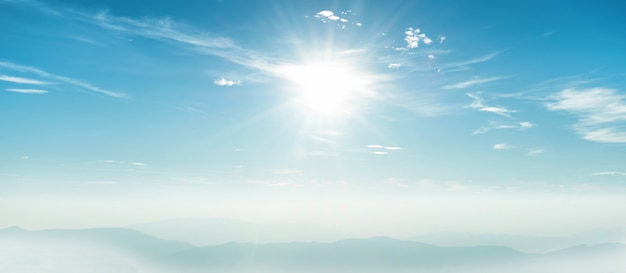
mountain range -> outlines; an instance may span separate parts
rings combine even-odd
[[[440,246],[412,241],[381,237],[348,239],[331,242],[301,242],[256,244],[252,243],[230,243],[197,247],[187,243],[160,239],[135,230],[124,228],[62,229],[30,231],[15,227],[0,230],[0,261],[1,272],[166,272],[227,272],[264,272],[329,271],[354,272],[358,271],[379,272],[487,272],[518,272],[543,270],[562,271],[568,268],[591,268],[602,270],[597,272],[618,272],[625,269],[626,245],[617,243],[575,246],[543,254],[529,254],[504,246]],[[85,270],[86,263],[93,262],[101,265],[103,258],[116,254],[116,258],[107,263],[106,267],[89,265],[94,270]],[[73,245],[81,255],[68,258],[63,250]],[[45,256],[30,255],[48,245]],[[71,270],[72,265],[81,264],[82,268]],[[15,248],[21,248],[21,254],[15,254]],[[124,263],[128,264],[123,270],[118,268]],[[57,267],[63,267],[57,270],[45,270]],[[566,272],[579,272],[574,269]],[[58,261],[67,261],[60,265]]]
[[[439,233],[410,237],[408,240],[444,246],[465,246],[488,245],[497,245],[510,247],[524,252],[537,253],[543,253],[558,250],[577,245],[611,243],[626,243],[626,228],[618,228],[614,229],[597,229],[566,236],[541,237],[537,236],[497,234],[455,233],[456,232]]]

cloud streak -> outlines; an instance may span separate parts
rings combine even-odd
[[[5,89],[6,91],[11,92],[25,94],[43,94],[48,93],[48,91],[39,89],[26,89],[12,88],[8,88],[10,89]]]
[[[595,176],[606,175],[611,175],[626,176],[626,173],[624,172],[608,171],[604,172],[598,172],[591,174]]]
[[[0,81],[4,81],[9,82],[21,84],[38,85],[47,85],[50,83],[42,81],[33,79],[17,77],[10,76],[4,75],[0,75]]]
[[[116,98],[127,98],[129,97],[125,94],[111,91],[100,88],[88,83],[78,80],[71,78],[50,73],[40,69],[33,67],[16,64],[8,62],[0,62],[0,68],[3,68],[24,73],[30,73],[48,79],[50,79],[61,82],[94,92]]]
[[[573,130],[587,140],[596,142],[609,143],[626,143],[626,129],[624,129],[626,122],[626,95],[620,94],[617,90],[597,87],[596,88],[578,89],[566,89],[551,97],[552,102],[544,104],[548,110],[555,111],[564,111],[573,115],[578,118],[577,122],[572,126]]]
[[[509,129],[524,130],[532,128],[536,126],[536,125],[530,122],[526,121],[524,122],[520,122],[516,124],[503,124],[499,125],[495,123],[491,123],[490,126],[482,127],[472,132],[473,135],[482,134],[484,134],[492,130],[503,129]]]
[[[414,66],[411,71],[415,72],[416,71],[429,71],[436,70],[440,72],[448,72],[470,70],[470,65],[478,64],[489,61],[499,55],[503,51],[497,51],[499,52],[494,52],[481,56],[469,60],[454,62],[446,63],[442,63],[436,66],[431,67],[427,66]]]
[[[201,31],[196,30],[190,27],[169,18],[150,18],[134,19],[112,15],[107,10],[94,15],[85,13],[75,12],[81,19],[105,29],[161,41],[174,42],[180,45],[189,47],[203,54],[215,56],[222,58],[235,63],[266,72],[272,72],[275,66],[269,62],[269,58],[251,50],[244,49],[236,45],[230,38],[222,37],[217,37]]]
[[[473,102],[467,106],[465,106],[476,110],[479,111],[492,113],[510,118],[511,118],[510,113],[513,113],[517,111],[509,109],[501,106],[490,106],[486,105],[483,103],[483,99],[476,94],[468,93],[467,96],[473,99]]]
[[[478,79],[474,79],[454,84],[446,85],[441,88],[445,89],[462,89],[471,87],[477,85],[496,81],[501,80],[507,78],[505,77],[489,77],[491,78]]]

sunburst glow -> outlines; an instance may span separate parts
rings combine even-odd
[[[296,94],[296,102],[315,114],[329,116],[335,116],[353,111],[361,99],[368,97],[372,93],[369,89],[370,81],[364,73],[348,62],[332,61],[325,61],[308,63],[286,67],[284,75],[294,85],[292,87]]]

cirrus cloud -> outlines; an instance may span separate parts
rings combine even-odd
[[[619,93],[618,90],[598,87],[594,88],[580,89],[572,88],[563,90],[550,98],[553,101],[545,104],[547,110],[556,111],[564,111],[578,118],[577,122],[572,126],[573,130],[587,140],[596,142],[611,143],[626,143],[626,101],[626,95]]]

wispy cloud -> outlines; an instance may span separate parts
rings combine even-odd
[[[573,125],[573,129],[585,139],[591,141],[607,143],[626,143],[626,130],[624,126],[626,122],[626,96],[617,92],[616,89],[598,88],[576,89],[566,89],[551,97],[552,102],[544,104],[548,110],[555,111],[565,111],[577,117],[578,119],[577,123]]]
[[[130,35],[168,42],[172,42],[176,43],[180,46],[186,47],[202,54],[217,56],[235,63],[266,72],[271,72],[273,66],[269,63],[268,58],[254,51],[245,49],[238,46],[229,38],[216,36],[193,28],[170,18],[146,18],[136,19],[114,15],[107,11],[103,11],[95,14],[75,11],[71,14],[79,20],[113,31]]]
[[[385,147],[381,145],[373,144],[375,145],[368,145],[365,147],[377,149],[381,149]]]
[[[536,125],[528,121],[524,121],[526,122],[521,122],[514,124],[498,124],[494,122],[491,122],[489,126],[483,127],[480,128],[472,132],[473,135],[482,134],[483,134],[495,129],[509,129],[524,130],[532,128],[536,126]]]
[[[214,80],[214,84],[220,86],[236,86],[241,85],[241,81],[237,80],[237,81],[232,80],[228,80],[224,78],[222,78]]]
[[[513,113],[517,111],[509,109],[501,106],[490,106],[486,105],[483,103],[483,99],[476,93],[472,94],[473,93],[469,93],[466,95],[473,99],[473,102],[469,105],[467,107],[474,109],[478,111],[488,112],[511,118],[510,113]]]
[[[446,85],[441,88],[446,89],[462,89],[477,85],[491,82],[501,80],[506,78],[508,77],[489,77],[491,78],[486,78],[482,79],[478,78],[469,80],[467,81],[454,84]]]
[[[481,63],[489,61],[504,51],[497,51],[481,56],[468,60],[446,63],[440,63],[435,66],[416,66],[412,67],[411,71],[427,71],[436,70],[439,72],[443,73],[457,71],[463,71],[470,70],[472,65]],[[442,51],[442,53],[450,53],[450,51]],[[433,53],[426,53],[429,54],[435,54]]]
[[[591,174],[595,176],[602,175],[613,175],[622,176],[626,176],[626,172],[607,171],[603,172],[598,172]]]
[[[46,85],[50,84],[50,83],[43,81],[33,79],[18,77],[4,75],[0,75],[0,81],[4,81],[21,84],[40,85]]]
[[[325,23],[334,22],[336,22],[338,27],[342,28],[343,29],[347,27],[349,25],[350,19],[346,18],[353,12],[350,10],[348,10],[340,12],[341,17],[334,12],[329,10],[324,10],[319,12],[314,15],[314,18],[318,19]],[[363,25],[359,22],[352,22],[351,25],[359,26]]]
[[[125,161],[109,160],[105,160],[101,162],[112,164],[124,165],[137,166],[146,166],[149,164],[142,162],[129,162]]]
[[[28,1],[29,4],[55,11],[60,16],[92,25],[115,32],[133,36],[168,42],[173,42],[185,48],[191,49],[203,54],[221,57],[229,61],[265,72],[272,72],[273,65],[269,63],[269,58],[254,51],[245,49],[238,46],[229,38],[215,35],[199,30],[168,17],[160,18],[143,17],[138,19],[114,15],[107,10],[94,13],[71,9],[56,8],[44,3],[33,1]]]
[[[22,89],[14,88],[10,88],[8,89],[4,89],[9,92],[10,92],[26,94],[43,94],[48,93],[48,91],[39,89]]]
[[[374,145],[367,145],[366,147],[375,150],[371,153],[381,155],[389,154],[389,151],[395,151],[402,150],[402,148],[401,147],[393,146],[385,146],[377,144],[372,144]],[[386,151],[383,150],[388,150]]]
[[[529,149],[528,153],[526,154],[529,156],[538,156],[546,152],[545,151],[544,149]]]
[[[21,65],[16,64],[8,62],[0,62],[0,68],[3,68],[24,73],[31,73],[47,79],[50,79],[61,82],[71,85],[97,93],[117,98],[125,98],[129,97],[125,94],[115,92],[103,89],[82,81],[71,78],[50,73],[40,69],[33,67]]]
[[[93,20],[92,22],[104,28],[124,32],[131,33],[139,36],[143,36],[148,38],[169,40],[196,46],[212,48],[230,48],[235,47],[231,39],[220,37],[213,37],[206,34],[190,34],[181,30],[187,27],[169,18],[146,18],[139,20],[135,20],[130,18],[114,16],[107,11],[103,11],[94,15],[78,12],[75,13],[85,18]]]
[[[508,150],[513,148],[514,147],[506,143],[499,143],[494,145],[491,147],[495,150]]]

